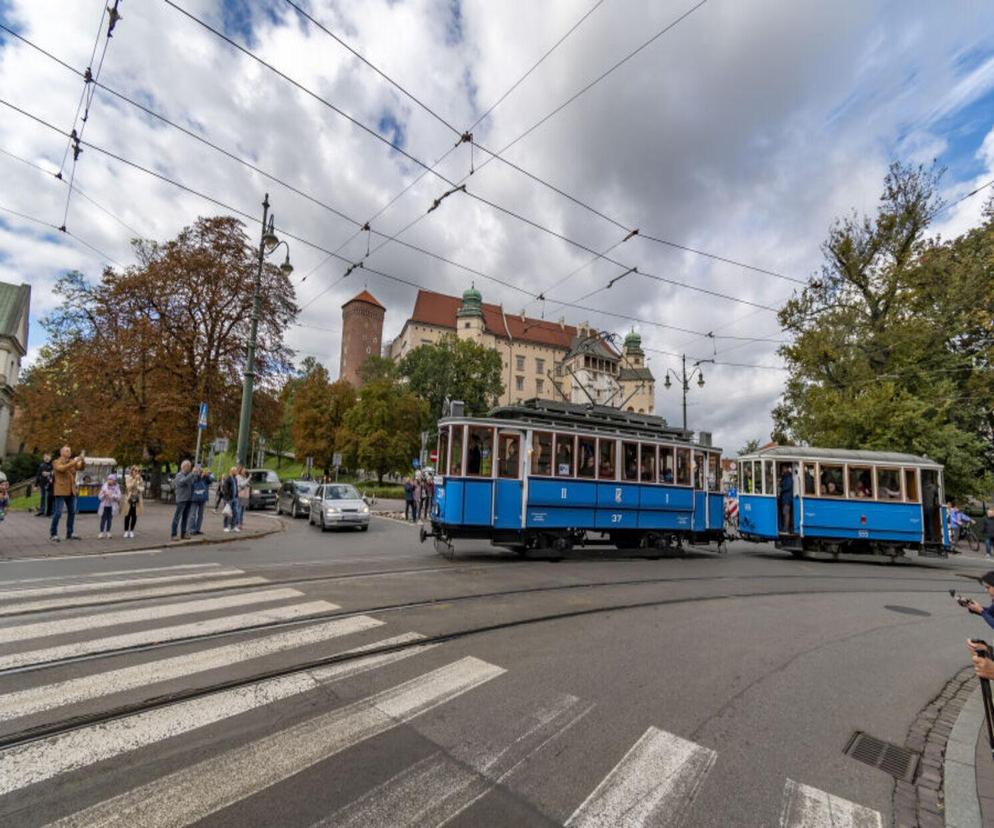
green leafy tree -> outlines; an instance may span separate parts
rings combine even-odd
[[[326,473],[330,470],[334,453],[342,449],[340,432],[347,412],[356,404],[356,394],[351,385],[344,381],[331,382],[327,369],[317,362],[304,367],[308,372],[295,385],[291,406],[292,436],[298,461],[307,456],[313,457],[315,465],[323,469]]]
[[[442,415],[442,408],[446,396],[464,401],[467,415],[485,414],[496,402],[503,390],[502,375],[502,360],[498,352],[471,341],[460,340],[452,334],[444,336],[437,344],[421,345],[408,353],[399,364],[399,373],[408,380],[410,389],[427,402],[432,420],[437,421]]]
[[[780,348],[790,370],[784,397],[774,412],[775,431],[799,442],[830,447],[904,451],[930,456],[946,465],[947,488],[956,495],[973,492],[982,486],[991,451],[990,392],[981,392],[979,376],[990,386],[991,328],[992,223],[948,244],[926,238],[927,227],[942,205],[936,194],[939,173],[934,169],[894,164],[887,175],[877,214],[871,217],[850,216],[834,224],[823,247],[825,262],[821,274],[783,306],[778,317],[785,330],[793,335],[793,342]]]
[[[364,383],[354,406],[345,414],[341,436],[341,443],[349,458],[350,465],[376,473],[380,485],[386,474],[404,472],[410,469],[411,459],[417,456],[420,446],[420,434],[429,420],[428,405],[397,379],[382,378]]]
[[[742,448],[739,449],[738,454],[739,456],[752,454],[759,450],[761,443],[759,439],[749,439]]]

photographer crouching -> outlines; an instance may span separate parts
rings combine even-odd
[[[992,599],[992,604],[984,609],[977,601],[970,599],[957,598],[958,602],[971,613],[982,616],[989,626],[994,628],[994,570],[984,574],[979,580],[990,598]]]

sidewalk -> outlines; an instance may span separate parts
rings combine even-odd
[[[98,516],[94,514],[76,514],[75,532],[82,540],[66,541],[65,534],[66,519],[64,514],[60,522],[60,543],[50,543],[49,538],[50,518],[36,517],[33,512],[19,511],[8,511],[5,520],[0,523],[0,560],[73,555],[89,555],[215,542],[230,541],[267,535],[282,528],[282,522],[271,512],[247,512],[242,533],[223,533],[222,528],[222,516],[208,509],[205,515],[203,528],[204,534],[185,541],[170,542],[170,533],[174,507],[170,504],[146,502],[143,515],[139,517],[135,539],[123,539],[123,515],[115,517],[111,539],[98,539]]]

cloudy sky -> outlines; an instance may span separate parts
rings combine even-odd
[[[776,351],[781,332],[772,311],[820,267],[820,245],[833,218],[853,209],[873,210],[889,162],[938,160],[947,167],[943,194],[951,202],[994,177],[994,26],[985,0],[867,2],[799,0],[622,0],[296,0],[311,16],[410,93],[408,97],[282,0],[123,0],[99,82],[306,193],[294,193],[101,89],[94,94],[78,165],[66,225],[73,237],[61,234],[68,187],[52,173],[73,168],[65,137],[4,106],[0,113],[0,280],[33,285],[32,323],[52,308],[51,284],[68,268],[98,277],[104,264],[128,265],[133,235],[166,240],[198,216],[224,210],[109,156],[113,153],[254,216],[267,190],[281,229],[308,242],[290,241],[301,315],[287,342],[337,372],[341,304],[365,286],[387,306],[385,339],[396,335],[410,312],[417,285],[459,294],[474,280],[487,301],[502,302],[506,310],[590,323],[609,331],[640,330],[657,379],[680,363],[675,354],[727,364],[705,365],[707,384],[690,392],[689,420],[732,452],[751,436],[765,440],[784,377]],[[83,85],[79,76],[6,33],[0,31],[0,98],[61,129],[70,131]],[[0,22],[81,72],[88,66],[106,0],[0,0]],[[472,132],[480,146],[499,151],[683,14],[683,19],[503,153],[512,163],[631,229],[781,274],[788,280],[634,237],[520,171],[455,140],[499,100]],[[497,282],[393,242],[368,257],[367,265],[400,280],[355,270],[318,248],[358,261],[379,244],[333,210],[390,237],[421,216],[399,239],[501,281]],[[978,222],[983,194],[949,208],[935,228],[948,238]],[[657,411],[679,423],[680,395],[658,383]],[[312,92],[303,91],[193,20],[198,18]],[[631,273],[609,289],[577,301],[631,267],[723,297]],[[589,11],[582,23],[509,95],[500,98]],[[470,196],[455,192],[426,216],[433,201],[464,178]],[[444,155],[442,162],[384,210],[422,171]],[[44,331],[33,323],[31,355],[44,342]],[[590,254],[612,248],[613,264]]]

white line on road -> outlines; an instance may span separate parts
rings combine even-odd
[[[716,760],[715,751],[651,726],[567,821],[565,826],[582,828],[654,825],[658,827],[680,825],[701,784]]]
[[[511,735],[502,745],[474,744],[472,735],[444,753],[438,752],[399,773],[317,824],[313,828],[368,828],[372,826],[441,826],[455,818],[496,787],[502,784],[532,756],[571,727],[594,707],[590,704],[578,712],[574,709],[580,701],[574,696],[562,696],[548,706],[511,721]]]
[[[221,563],[199,563],[161,567],[151,567],[90,573],[82,573],[74,575],[43,576],[5,581],[0,581],[0,585],[4,587],[30,583],[47,582],[82,583],[76,579],[92,579],[123,575],[135,575],[143,573],[152,573],[159,574],[172,571],[195,570],[221,567]]]
[[[161,554],[164,550],[160,548],[151,548],[131,551],[109,552],[97,554],[85,555],[85,557],[91,557],[95,559],[104,559],[111,557],[147,556]],[[11,565],[33,562],[43,562],[67,560],[80,560],[81,554],[73,554],[61,556],[42,556],[23,558],[14,558],[2,560],[2,564]]]
[[[0,695],[0,721],[6,721],[85,701],[215,669],[226,668],[231,665],[357,633],[381,626],[384,622],[365,616],[358,616],[295,629],[269,636],[86,676]]]
[[[451,700],[504,673],[504,669],[472,657],[467,657],[343,708],[326,713],[250,743],[173,772],[164,777],[60,820],[56,826],[173,826],[191,824],[258,791],[263,790],[341,752]],[[329,775],[328,784],[334,786],[334,778]]]
[[[821,790],[787,779],[784,790],[780,824],[781,828],[882,828],[883,822],[879,812],[827,793]]]
[[[123,591],[86,597],[85,602],[89,604],[102,604],[141,598],[152,598],[191,593],[212,591],[231,587],[256,586],[269,583],[268,579],[257,576],[205,581],[194,584],[181,584]],[[29,611],[52,610],[71,607],[80,602],[80,596],[66,596],[19,603],[7,603],[0,607],[0,616],[12,615]]]
[[[245,627],[306,617],[339,609],[336,605],[321,600],[299,604],[281,606],[235,615],[197,621],[170,627],[155,628],[137,632],[0,656],[0,670],[69,658],[98,654],[123,648],[170,641],[208,634],[238,630]]]
[[[0,628],[0,643],[9,643],[39,638],[80,632],[132,623],[137,623],[240,606],[293,599],[303,596],[300,591],[290,588],[273,588],[259,591],[217,596],[188,601],[76,616],[48,621],[30,623]]]
[[[56,585],[52,586],[5,590],[0,592],[0,600],[15,600],[36,598],[48,595],[65,595],[76,593],[113,589],[123,589],[136,586],[160,584],[168,582],[189,581],[231,577],[246,574],[241,569],[225,569],[205,572],[166,575],[155,577],[148,577]],[[98,601],[103,596],[75,596],[72,601],[88,600]]]

